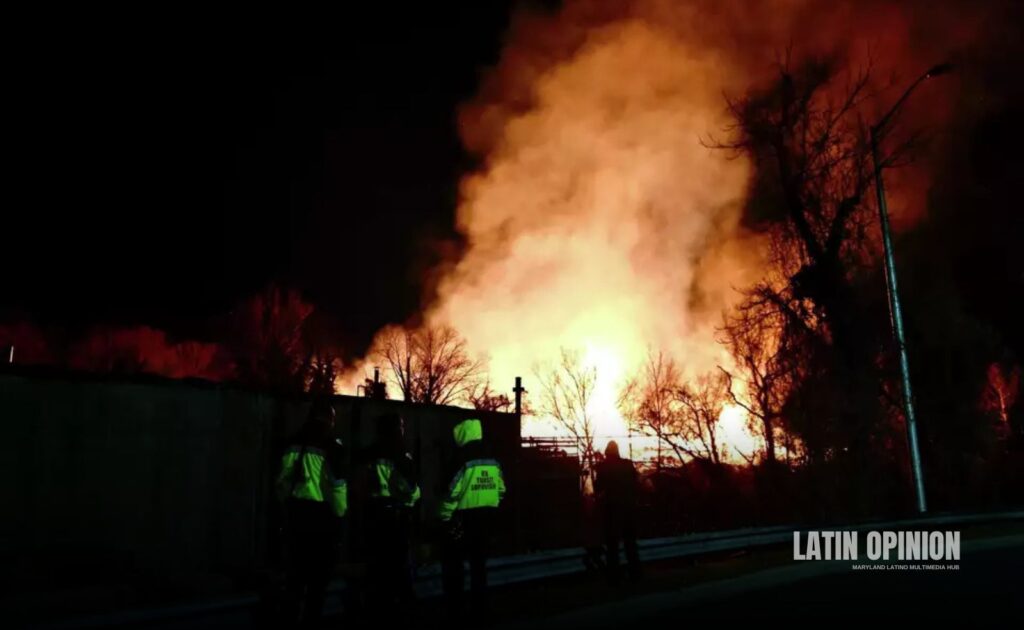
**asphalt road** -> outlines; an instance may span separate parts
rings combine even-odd
[[[684,565],[669,563],[650,567],[648,580],[631,589],[612,589],[598,576],[576,576],[518,585],[498,590],[493,597],[494,613],[487,624],[495,627],[541,629],[597,628],[684,627],[695,622],[728,623],[758,620],[782,623],[860,621],[889,625],[889,621],[934,621],[968,620],[973,624],[993,620],[1019,620],[1024,612],[1024,534],[1003,535],[964,541],[961,560],[956,571],[853,570],[853,562],[792,562],[790,550],[776,548],[734,558]],[[240,605],[231,609],[191,610],[170,618],[132,620],[130,613],[95,620],[99,625],[81,625],[82,620],[48,627],[139,627],[164,629],[253,628],[255,617],[251,604]],[[413,623],[418,626],[445,626],[438,600],[421,601]],[[336,617],[326,620],[324,628],[353,627],[352,621]]]
[[[966,542],[959,563],[959,570],[932,571],[914,570],[853,570],[853,562],[793,563],[723,580],[572,611],[530,623],[531,630],[551,628],[674,627],[696,622],[728,623],[758,620],[790,624],[855,620],[886,625],[892,621],[939,621],[966,620],[974,622],[1007,621],[1016,627],[1024,610],[1024,535]]]

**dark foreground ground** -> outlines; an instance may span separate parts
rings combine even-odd
[[[699,584],[650,593],[536,619],[529,623],[529,628],[560,628],[664,627],[668,624],[769,620],[780,623],[853,620],[887,625],[893,620],[947,622],[960,619],[974,622],[1019,620],[1024,612],[1024,535],[972,541],[964,547],[958,571],[853,571],[850,562],[820,563],[784,563]]]
[[[790,548],[779,548],[684,561],[670,561],[646,566],[642,583],[612,589],[599,574],[578,575],[495,589],[491,612],[486,625],[503,628],[599,628],[676,627],[698,622],[769,620],[781,623],[854,620],[885,624],[890,620],[933,621],[967,620],[973,622],[1020,619],[1024,609],[1024,535],[1018,526],[965,530],[959,570],[935,571],[893,570],[853,571],[851,562],[793,562]],[[166,618],[134,620],[128,615],[82,619],[44,627],[252,628],[257,616],[250,606],[211,610],[184,610]],[[449,627],[438,600],[423,600],[407,617],[413,627]],[[372,620],[364,624],[337,614],[325,619],[324,628],[381,627]]]

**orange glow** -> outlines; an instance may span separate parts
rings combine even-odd
[[[685,375],[692,376],[728,364],[727,354],[714,337],[722,312],[739,298],[734,289],[757,279],[759,244],[738,227],[749,171],[748,163],[702,146],[700,139],[729,125],[721,90],[740,88],[725,77],[743,77],[743,72],[726,56],[649,22],[625,20],[600,27],[585,45],[536,76],[517,76],[533,105],[527,111],[509,111],[502,95],[495,101],[485,95],[465,108],[459,120],[468,147],[487,147],[486,166],[463,179],[457,221],[469,244],[464,256],[441,277],[437,300],[424,316],[427,324],[453,326],[466,340],[471,351],[488,358],[491,381],[497,389],[510,389],[515,377],[522,376],[529,392],[534,368],[555,362],[562,348],[578,351],[584,366],[596,369],[595,390],[589,404],[600,449],[610,436],[623,437],[629,432],[616,404],[622,385],[642,364],[650,347],[675,358]],[[514,41],[495,75],[520,72],[523,52]],[[523,427],[526,434],[551,433],[544,420],[531,420]],[[744,443],[739,426],[728,442]]]
[[[1009,424],[1010,411],[1016,404],[1020,390],[1020,369],[1014,366],[1007,369],[996,363],[992,363],[987,370],[987,382],[982,394],[981,405],[982,409],[997,418],[1003,423]]]
[[[725,358],[713,335],[718,315],[734,296],[728,287],[743,284],[752,258],[732,247],[749,165],[704,148],[699,138],[727,124],[718,79],[724,60],[697,52],[670,34],[642,23],[623,23],[606,29],[598,39],[538,78],[531,87],[536,103],[531,111],[509,117],[493,139],[487,167],[464,180],[458,221],[469,240],[470,249],[439,285],[440,300],[429,313],[430,322],[454,325],[474,349],[489,356],[492,383],[511,384],[515,376],[529,377],[534,366],[553,363],[562,347],[578,351],[584,366],[596,368],[597,383],[589,406],[598,436],[624,436],[628,431],[616,405],[621,385],[642,363],[650,346],[675,356],[689,374],[712,369]],[[464,133],[478,137],[489,117],[473,118],[468,111],[463,117]],[[695,309],[695,296],[707,301]]]
[[[762,446],[757,438],[752,435],[747,428],[748,414],[741,406],[729,404],[725,407],[719,417],[719,429],[721,433],[720,438],[724,445],[725,459],[729,461],[736,461],[741,459],[737,451],[748,457],[752,456]]]
[[[529,392],[534,368],[556,362],[563,348],[578,352],[585,366],[595,368],[597,381],[590,406],[600,449],[610,436],[625,436],[628,430],[616,404],[623,382],[638,372],[651,348],[673,359],[686,379],[731,365],[727,351],[715,340],[722,313],[739,301],[737,290],[760,280],[764,269],[764,244],[740,225],[751,169],[745,159],[703,147],[701,140],[728,135],[729,118],[723,94],[738,96],[775,73],[774,63],[788,42],[801,41],[800,54],[819,54],[848,46],[854,61],[870,42],[850,33],[885,34],[871,41],[886,55],[886,72],[896,65],[917,69],[917,53],[934,62],[932,50],[911,50],[909,30],[916,17],[896,6],[861,11],[859,3],[704,1],[681,3],[643,0],[603,3],[569,0],[557,14],[517,14],[499,63],[485,77],[478,95],[458,112],[463,145],[482,160],[480,168],[462,178],[456,221],[467,245],[460,258],[437,270],[436,296],[423,313],[426,325],[450,325],[464,337],[471,351],[487,358],[492,387],[507,392],[518,375]],[[737,449],[748,455],[758,448],[741,407],[727,406],[720,419],[726,457],[735,461]],[[524,425],[525,434],[552,434],[551,424],[537,418]],[[806,24],[821,25],[807,33]]]

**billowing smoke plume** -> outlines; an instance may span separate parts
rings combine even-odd
[[[638,0],[631,2],[569,2],[556,14],[521,13],[515,20],[499,64],[486,76],[478,97],[459,113],[464,146],[483,160],[481,168],[463,179],[457,224],[469,244],[464,256],[443,273],[435,302],[427,307],[426,322],[454,326],[467,340],[471,350],[489,356],[492,384],[504,390],[516,375],[530,376],[532,366],[554,359],[561,347],[577,348],[598,371],[598,427],[609,435],[623,430],[614,403],[617,386],[653,347],[675,357],[689,374],[710,370],[726,359],[714,336],[721,312],[738,298],[735,289],[759,278],[760,240],[740,227],[751,166],[726,152],[707,148],[701,140],[728,132],[725,95],[738,95],[771,77],[788,48],[794,56],[839,52],[862,64],[870,58],[881,71],[913,75],[943,55],[917,46],[925,38],[947,44],[969,27],[949,9],[920,4],[868,2],[685,2]],[[955,25],[946,39],[929,30],[940,24]]]
[[[697,365],[712,366],[718,355],[710,320],[697,317],[694,307],[708,308],[706,289],[698,284],[701,263],[726,233],[732,235],[742,207],[748,165],[701,146],[700,137],[725,125],[721,77],[737,74],[726,57],[693,49],[673,34],[642,20],[612,22],[594,31],[564,60],[536,76],[530,86],[528,110],[506,116],[496,125],[492,117],[504,115],[487,104],[469,108],[462,118],[468,139],[487,132],[480,125],[493,126],[499,137],[490,140],[485,169],[464,180],[458,221],[470,244],[465,256],[439,286],[440,302],[431,310],[431,319],[451,324],[490,357],[492,378],[501,385],[558,355],[560,345],[577,349],[598,371],[598,395],[605,398],[598,413],[614,413],[614,384],[641,362],[649,345]],[[720,264],[706,280],[716,302],[728,294],[727,287],[742,280],[743,264]],[[614,420],[598,418],[598,426],[617,431]]]

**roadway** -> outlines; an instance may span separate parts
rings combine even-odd
[[[857,619],[884,623],[891,619],[928,620],[1018,618],[1024,609],[1020,567],[1024,566],[1024,536],[1018,523],[965,529],[961,560],[957,571],[854,571],[852,561],[793,562],[791,545],[776,545],[750,550],[724,550],[695,557],[671,558],[646,563],[643,582],[613,589],[600,574],[576,573],[506,584],[493,589],[491,625],[503,628],[605,628],[651,624],[684,624],[694,621],[776,620],[780,622]],[[164,616],[123,614],[68,621],[51,628],[121,627],[176,628],[252,628],[257,620],[252,599],[242,598],[233,605],[172,609]],[[439,599],[427,596],[407,615],[419,625],[433,626],[444,621]],[[328,603],[334,612],[323,627],[352,627],[358,625],[340,616],[337,600]]]
[[[580,608],[532,621],[531,630],[546,628],[610,628],[636,624],[654,627],[692,622],[773,621],[781,623],[854,620],[884,624],[893,620],[935,621],[970,620],[975,622],[1020,618],[1024,610],[1024,580],[1020,579],[1024,561],[1024,535],[1011,535],[966,541],[957,571],[891,570],[854,570],[851,562],[789,562],[728,577]]]

